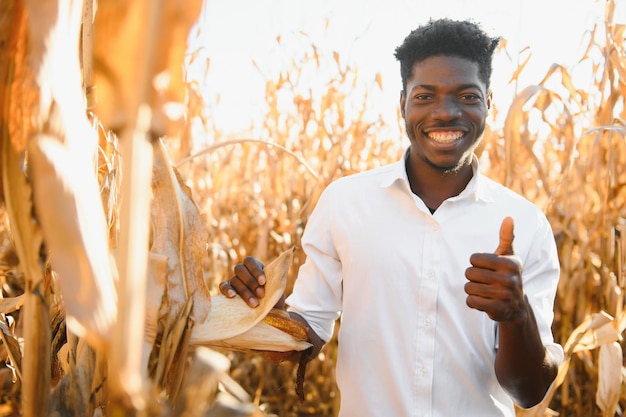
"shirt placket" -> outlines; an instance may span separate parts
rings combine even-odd
[[[424,241],[422,259],[423,270],[418,297],[418,307],[415,376],[416,398],[415,417],[432,417],[433,382],[435,343],[436,316],[437,306],[438,279],[440,268],[440,224],[433,218],[429,218],[429,228],[424,233]]]

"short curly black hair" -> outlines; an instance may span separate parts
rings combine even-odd
[[[428,23],[413,30],[395,50],[395,57],[400,62],[403,91],[405,91],[407,81],[411,76],[414,64],[433,56],[456,56],[468,59],[478,64],[480,78],[489,89],[492,70],[492,60],[494,52],[500,41],[500,37],[491,37],[482,30],[477,23],[467,20],[460,21],[444,18],[436,20],[431,19]]]

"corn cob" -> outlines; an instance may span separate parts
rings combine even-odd
[[[286,311],[278,309],[273,309],[263,318],[262,322],[267,324],[291,335],[296,339],[306,341],[307,339],[307,327],[299,321],[293,320]]]

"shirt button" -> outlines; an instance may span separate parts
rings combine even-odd
[[[439,229],[439,224],[435,223],[432,224],[432,228],[435,232],[436,231]]]
[[[430,319],[425,319],[424,322],[424,326],[428,328],[428,327],[432,326],[430,325],[432,324]]]
[[[419,373],[421,377],[422,375],[422,377],[426,375],[427,373],[427,372],[426,368],[420,368]]]

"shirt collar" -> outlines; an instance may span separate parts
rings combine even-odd
[[[478,158],[474,153],[471,164],[474,175],[464,190],[458,195],[450,198],[451,201],[469,198],[478,201],[483,201],[487,202],[494,201],[487,179],[481,172]],[[380,187],[391,187],[394,183],[402,184],[406,189],[410,191],[410,187],[408,179],[408,175],[406,169],[406,160],[410,151],[407,149],[400,160],[390,165],[390,167],[382,177],[380,181]]]

